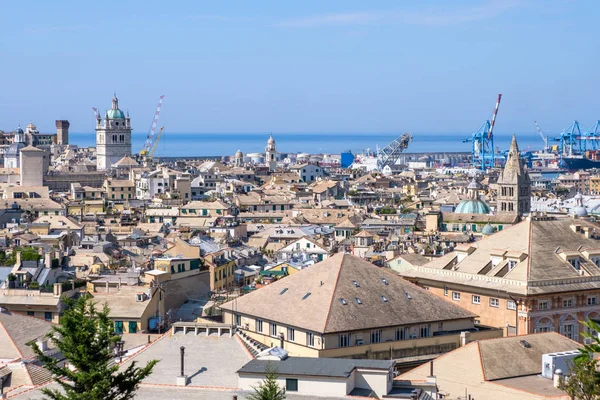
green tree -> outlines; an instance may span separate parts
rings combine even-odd
[[[269,363],[268,363],[265,369],[266,375],[265,379],[261,383],[258,387],[254,387],[254,392],[247,398],[250,400],[282,400],[286,398],[284,389],[281,389],[277,383],[278,375],[276,368]]]
[[[572,400],[596,400],[600,399],[600,380],[598,379],[597,364],[596,360],[588,358],[584,357],[575,359],[570,365],[570,370],[566,377],[561,377],[559,383],[559,388],[567,393]]]
[[[35,342],[29,344],[38,358],[53,375],[56,382],[60,385],[62,390],[45,388],[41,390],[51,400],[102,400],[106,399],[123,400],[132,399],[141,381],[152,373],[156,360],[149,361],[144,368],[138,368],[134,361],[124,371],[119,372],[119,365],[108,365],[113,357],[112,349],[120,338],[115,334],[113,324],[109,317],[109,307],[105,304],[101,310],[96,309],[91,296],[83,296],[76,300],[64,299],[67,306],[59,326],[53,326],[47,337],[53,341],[60,352],[64,355],[72,369],[67,366],[61,366],[57,360],[44,354]]]

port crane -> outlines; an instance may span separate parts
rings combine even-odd
[[[543,149],[544,153],[545,153],[549,152],[550,146],[549,148],[548,138],[543,132],[538,123],[536,122],[538,121],[534,121],[535,126],[537,131],[540,135],[544,143],[544,147]]]
[[[405,132],[400,136],[395,139],[391,142],[385,147],[377,152],[377,170],[382,171],[385,166],[390,166],[396,164],[399,158],[401,153],[407,148],[409,144],[412,140],[412,134],[409,132]]]
[[[161,95],[159,101],[151,126],[149,134],[148,134],[142,150],[140,151],[140,155],[144,156],[148,155],[153,147],[154,139],[156,133],[156,129],[164,96],[165,95]]]
[[[472,166],[483,171],[487,168],[493,168],[495,164],[494,144],[493,131],[501,100],[502,94],[499,94],[497,100],[491,122],[487,119],[482,126],[474,133],[470,137],[463,139],[463,143],[472,142]]]
[[[160,139],[162,135],[164,128],[164,126],[161,126],[158,133],[148,154],[148,157],[151,158],[153,157]]]

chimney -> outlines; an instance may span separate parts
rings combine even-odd
[[[463,346],[469,343],[470,341],[470,332],[466,331],[464,331],[460,333],[460,346]]]
[[[50,252],[44,254],[44,260],[45,268],[50,269],[52,265],[52,253]]]

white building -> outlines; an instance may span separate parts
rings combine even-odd
[[[288,357],[287,351],[274,347],[264,351],[237,371],[238,377],[238,386],[243,390],[252,390],[264,380],[266,375],[266,370],[269,366],[276,369],[278,376],[277,380],[280,387],[285,388],[286,393],[308,396],[327,396],[344,397],[348,395],[358,395],[371,392],[379,398],[384,398],[392,389],[395,360],[379,360],[357,359],[295,357]],[[278,340],[275,336],[274,341]]]
[[[99,116],[96,122],[96,142],[97,164],[97,170],[108,170],[114,164],[120,160],[125,156],[129,156],[132,154],[131,145],[131,128],[129,115],[126,116],[118,107],[118,99],[115,95],[112,100],[112,105],[111,109],[107,111],[103,121]]]
[[[324,176],[324,172],[322,168],[318,165],[304,163],[290,167],[291,171],[299,175],[304,182],[311,183],[319,178]]]

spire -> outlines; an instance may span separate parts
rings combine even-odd
[[[519,150],[516,138],[516,134],[513,134],[511,143],[509,152],[515,152],[518,154],[519,154]]]

